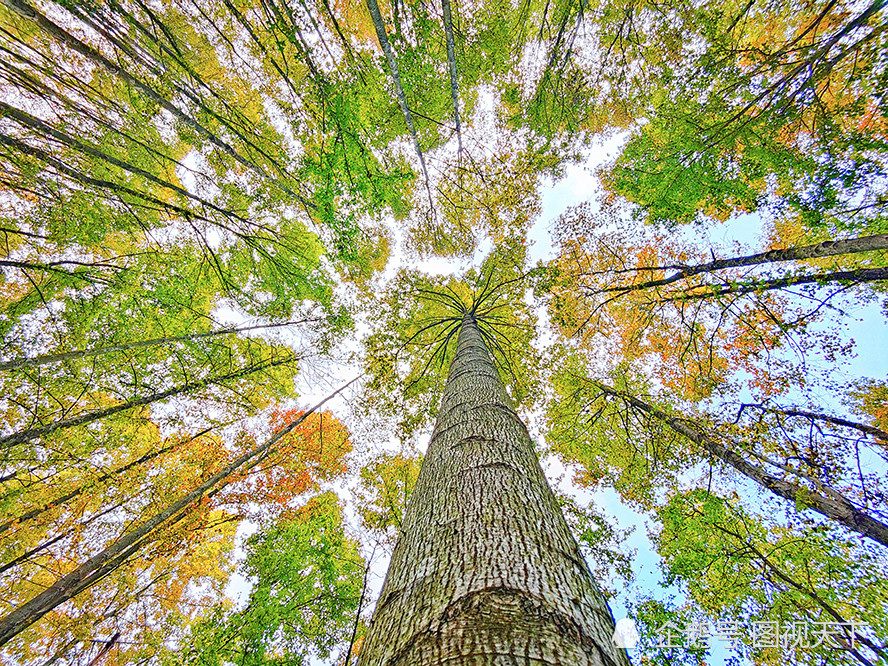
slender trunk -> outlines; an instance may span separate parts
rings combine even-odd
[[[690,266],[675,265],[638,268],[636,272],[675,270],[678,271],[666,278],[644,281],[633,285],[609,287],[599,291],[603,292],[612,292],[633,291],[671,284],[689,277],[704,273],[709,273],[730,268],[747,267],[780,262],[804,260],[888,249],[888,234],[877,234],[871,236],[832,241],[825,241],[818,244],[780,249],[750,255],[727,258]]]
[[[745,294],[780,289],[797,285],[816,283],[822,285],[839,282],[846,282],[850,284],[856,284],[888,280],[888,267],[876,267],[872,268],[861,268],[823,273],[791,276],[767,280],[755,281],[748,283],[728,283],[705,285],[690,287],[683,293],[662,299],[665,302],[698,300],[732,294]],[[706,291],[696,291],[702,289]]]
[[[244,233],[224,225],[197,212],[157,198],[145,192],[131,188],[121,184],[93,177],[64,163],[41,149],[26,143],[14,137],[0,133],[0,145],[6,145],[21,153],[32,156],[54,167],[59,174],[64,174],[76,182],[112,192],[122,201],[125,194],[139,200],[155,205],[157,209],[176,213],[186,220],[200,220],[229,231],[240,238],[247,238]]]
[[[54,262],[49,264],[25,261],[2,259],[0,262],[0,267],[18,268],[24,271],[39,271],[51,274],[62,275],[73,280],[81,280],[87,282],[96,283],[109,284],[109,280],[84,273],[79,273],[60,268],[58,265],[67,262]],[[90,267],[84,263],[80,265],[83,268],[93,268],[108,267],[108,264],[94,264]],[[119,270],[121,267],[112,267]]]
[[[390,74],[394,84],[397,99],[414,144],[414,148],[418,156],[431,206],[434,206],[429,177],[425,162],[413,121],[411,112],[409,108],[394,54],[385,29],[385,23],[383,19],[376,0],[365,0],[370,13],[380,45],[384,53]]]
[[[126,171],[133,175],[141,177],[163,188],[176,193],[187,199],[192,200],[227,217],[231,217],[246,222],[245,218],[232,211],[221,208],[211,202],[149,172],[122,160],[80,140],[25,112],[0,101],[0,114],[12,118],[21,125],[32,129],[54,139],[58,142],[93,158],[106,162]]]
[[[58,534],[35,546],[0,566],[0,575],[26,561],[62,540],[75,534],[75,532],[83,528],[103,516],[121,507],[124,502],[119,502],[110,506],[106,506],[103,510],[92,515],[81,522],[71,527],[68,531]]]
[[[99,483],[118,476],[137,466],[141,465],[171,451],[179,446],[190,442],[210,432],[213,428],[207,428],[196,435],[186,440],[174,443],[148,453],[119,467],[102,474],[86,483],[43,505],[34,508],[0,525],[0,536],[14,526],[19,526],[32,519],[83,494],[85,491]]]
[[[0,438],[0,451],[64,428],[82,425],[125,411],[157,402],[225,381],[246,377],[257,372],[297,361],[296,356],[258,364],[221,376],[189,382],[164,391],[157,392],[117,404],[107,408],[86,412],[70,418],[58,420],[48,424],[31,428]]]
[[[231,327],[214,331],[176,336],[171,336],[138,341],[109,346],[46,355],[30,358],[18,358],[0,363],[0,371],[12,370],[17,368],[38,366],[56,362],[72,360],[91,357],[109,353],[186,341],[194,341],[200,339],[253,330],[282,327],[306,322],[305,320],[274,324],[247,326],[243,327]]]
[[[878,439],[888,442],[888,432],[874,426],[822,413],[813,412],[793,407],[768,407],[762,404],[744,403],[741,408],[754,408],[764,412],[791,417],[797,417],[806,419],[811,422],[822,421],[850,429],[854,429]]]
[[[516,664],[535,665],[552,664],[629,666],[624,653],[612,645],[614,623],[610,610],[592,578],[541,469],[528,432],[514,410],[474,319],[466,314],[432,439],[404,518],[403,527],[373,619],[358,658],[359,666],[450,664]]]
[[[451,11],[450,0],[442,0],[442,6],[446,40],[447,53],[449,68],[451,88],[451,94],[453,102],[454,110],[455,127],[458,141],[458,158],[462,153],[462,146],[461,127],[459,111],[458,81],[455,52],[455,44]]]
[[[796,484],[770,474],[764,469],[752,463],[684,419],[674,417],[635,397],[597,382],[593,382],[602,392],[622,399],[634,408],[652,416],[675,432],[684,436],[699,445],[710,454],[774,494],[792,502],[802,501],[805,506],[859,534],[867,537],[888,547],[888,526],[857,508],[845,497],[834,491],[822,494],[816,490]]]
[[[68,47],[84,56],[92,62],[141,92],[215,146],[264,179],[272,180],[263,168],[246,159],[215,134],[162,96],[155,90],[103,55],[96,49],[80,40],[56,24],[23,0],[0,0],[9,10],[33,22],[46,32]]]
[[[117,631],[108,642],[104,644],[99,652],[94,659],[90,662],[89,666],[97,666],[102,661],[105,656],[114,646],[120,638],[121,632]]]
[[[352,380],[303,414],[264,443],[241,456],[201,485],[173,502],[164,510],[142,523],[72,571],[59,579],[42,592],[0,619],[0,647],[55,608],[78,594],[117,568],[146,544],[151,534],[167,521],[175,521],[185,515],[184,511],[202,498],[219,492],[235,473],[243,473],[265,459],[279,440],[298,426],[311,414],[354,382]]]

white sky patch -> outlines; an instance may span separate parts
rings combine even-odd
[[[542,186],[542,211],[531,227],[528,234],[529,246],[529,259],[532,265],[538,261],[547,261],[555,258],[557,251],[553,245],[549,230],[553,222],[570,207],[586,202],[594,202],[601,193],[601,185],[594,171],[618,152],[627,138],[627,134],[623,133],[601,141],[597,141],[584,151],[586,157],[582,163],[569,163],[564,170],[564,176],[555,183],[548,179]]]

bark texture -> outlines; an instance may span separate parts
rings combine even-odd
[[[805,506],[846,527],[883,545],[888,547],[888,525],[859,509],[846,497],[816,480],[805,477],[815,482],[817,490],[775,476],[759,466],[753,464],[737,453],[706,433],[697,425],[686,419],[674,417],[635,397],[595,381],[596,386],[609,395],[621,398],[633,407],[654,417],[674,431],[686,437],[699,445],[710,454],[776,495],[795,503],[802,502]],[[802,476],[798,471],[783,467],[785,471]]]
[[[434,433],[405,514],[403,527],[372,622],[358,658],[359,666],[552,664],[629,666],[624,651],[613,647],[614,622],[608,606],[594,582],[539,465],[528,431],[515,412],[474,320],[468,315],[464,320]]]

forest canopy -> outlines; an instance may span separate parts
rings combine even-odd
[[[0,19],[0,659],[9,664],[349,664],[359,655],[385,567],[402,527],[465,321],[472,321],[524,423],[582,553],[613,608],[636,620],[642,640],[631,659],[643,664],[703,663],[728,651],[743,664],[877,664],[888,659],[888,377],[888,9],[884,0],[851,1],[445,0],[1,0]],[[717,628],[726,639],[709,641],[688,629],[679,645],[663,645],[656,631],[666,626]],[[774,645],[755,638],[763,625],[787,630]]]

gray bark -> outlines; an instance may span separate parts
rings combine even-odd
[[[884,546],[888,546],[888,525],[860,510],[848,499],[830,488],[822,492],[782,479],[755,465],[705,432],[697,425],[686,419],[674,417],[635,397],[607,386],[599,382],[593,382],[602,392],[622,399],[634,408],[652,416],[675,432],[686,437],[700,446],[711,455],[774,494],[792,502],[802,501],[807,507],[859,534],[867,537]]]
[[[255,330],[282,327],[303,323],[307,320],[301,320],[274,324],[258,325],[242,327],[231,327],[203,333],[195,333],[178,336],[170,336],[124,343],[110,346],[44,355],[30,358],[16,358],[8,361],[0,362],[0,370],[4,371],[27,367],[39,366],[51,363],[91,357],[104,354],[181,342],[196,341],[200,339]]]
[[[795,261],[875,251],[888,249],[888,234],[877,234],[871,236],[832,241],[826,241],[812,245],[777,249],[750,255],[714,260],[710,262],[689,266],[673,265],[636,269],[640,271],[674,269],[678,271],[671,276],[660,279],[646,281],[633,285],[609,287],[601,290],[603,292],[633,291],[671,284],[689,277],[705,273],[710,273],[730,268],[747,267],[780,262]]]
[[[458,79],[455,52],[455,45],[450,0],[442,0],[442,6],[446,39],[447,54],[449,69],[452,100],[453,98],[455,126],[458,143],[458,157],[462,154],[462,146],[461,127],[459,111]]]
[[[698,287],[691,287],[688,291],[705,287],[710,291],[698,293],[686,293],[661,299],[665,302],[676,301],[687,301],[711,298],[732,294],[745,294],[780,289],[797,285],[816,283],[822,285],[839,282],[846,282],[850,284],[856,284],[888,280],[888,267],[877,267],[873,268],[862,268],[824,273],[791,276],[759,281],[753,281],[747,284],[733,283],[728,283],[705,285]]]
[[[104,549],[58,580],[32,599],[0,618],[0,647],[55,608],[89,587],[117,568],[146,544],[156,529],[169,521],[174,522],[184,516],[184,511],[205,496],[212,496],[225,487],[236,472],[245,472],[267,458],[279,440],[298,426],[311,414],[354,382],[352,380],[307,411],[264,443],[239,457],[229,465],[196,488],[174,501],[165,509],[146,520]]]
[[[594,581],[541,470],[528,432],[515,411],[474,320],[466,314],[432,439],[404,517],[403,527],[374,616],[358,659],[359,666],[451,664],[520,664],[524,665],[563,664],[629,666],[624,652],[611,644],[615,624],[605,600]]]
[[[434,206],[429,177],[423,154],[420,147],[419,140],[413,121],[411,112],[407,103],[406,94],[401,79],[395,56],[386,32],[384,19],[383,19],[376,0],[366,0],[366,4],[371,15],[380,45],[384,53],[390,74],[395,88],[396,96],[407,126],[412,138],[415,150],[418,156],[431,206]]]
[[[60,429],[87,424],[118,413],[147,405],[233,379],[239,379],[267,369],[299,361],[298,357],[288,357],[283,359],[276,360],[250,366],[244,369],[224,375],[190,382],[162,391],[116,404],[106,408],[83,413],[76,416],[58,420],[11,434],[0,438],[0,451],[27,442]]]

